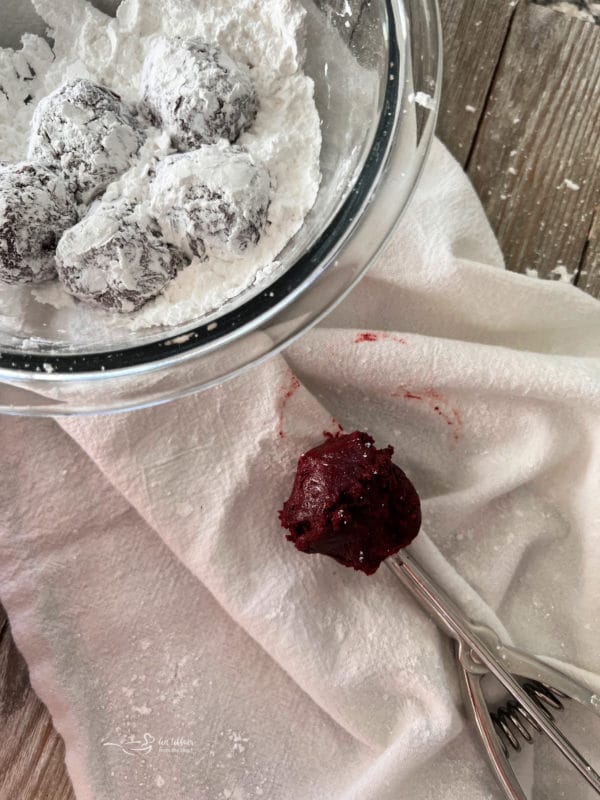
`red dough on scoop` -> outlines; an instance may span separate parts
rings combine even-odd
[[[409,544],[418,534],[421,523],[420,501],[417,492],[403,471],[392,462],[393,448],[377,449],[371,436],[361,431],[329,438],[300,457],[292,493],[279,514],[282,526],[291,532],[286,537],[302,552],[327,554],[344,565],[372,575],[384,560]]]

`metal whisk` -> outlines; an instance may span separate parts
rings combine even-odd
[[[456,641],[456,653],[463,693],[491,767],[508,800],[528,800],[508,760],[508,745],[516,750],[520,749],[519,735],[529,743],[533,738],[527,725],[548,737],[561,753],[600,796],[600,776],[556,725],[550,709],[562,709],[562,698],[567,697],[576,701],[592,713],[600,714],[600,704],[596,695],[564,674],[526,653],[504,644],[489,627],[469,621],[460,610],[439,588],[407,551],[403,550],[400,554],[387,559],[385,563],[430,614],[442,630]],[[485,675],[493,675],[513,698],[507,705],[491,714],[481,683]]]
[[[543,732],[541,728],[533,717],[518,702],[511,700],[504,706],[500,707],[490,715],[506,757],[509,757],[508,745],[516,752],[521,751],[519,736],[528,744],[533,744],[533,737],[528,727],[529,726],[539,733]],[[552,722],[555,718],[547,706],[557,711],[565,709],[560,698],[566,698],[567,695],[538,681],[533,681],[522,684],[523,689],[546,715]]]

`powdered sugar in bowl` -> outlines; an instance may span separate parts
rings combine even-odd
[[[258,0],[236,4],[228,0],[167,0],[170,14],[149,13],[165,2],[125,0],[0,0],[3,23],[0,36],[0,144],[29,123],[53,46],[52,61],[69,65],[65,79],[95,81],[114,91],[143,95],[142,69],[150,42],[161,41],[151,71],[169,81],[172,37],[201,35],[228,50],[258,82],[258,111],[243,78],[231,87],[226,83],[228,64],[212,48],[199,56],[212,59],[225,77],[220,90],[233,100],[220,106],[236,150],[230,161],[239,171],[239,187],[252,175],[256,191],[228,195],[227,213],[240,213],[227,240],[215,239],[210,260],[190,235],[186,208],[173,216],[173,201],[187,185],[189,170],[208,160],[172,153],[174,140],[180,150],[193,147],[195,132],[182,125],[183,105],[163,103],[160,92],[147,91],[165,130],[132,145],[142,153],[129,172],[121,171],[94,212],[106,228],[106,218],[121,221],[130,214],[143,229],[145,209],[135,205],[138,188],[156,179],[162,195],[148,200],[148,214],[164,215],[169,247],[181,249],[189,263],[199,252],[206,269],[163,269],[151,298],[130,305],[136,313],[109,314],[66,296],[58,281],[32,287],[4,286],[0,289],[0,411],[30,415],[71,414],[130,409],[166,401],[217,384],[282,349],[330,310],[363,274],[395,226],[417,183],[433,133],[440,86],[439,24],[435,0]],[[201,230],[208,244],[219,225],[209,215],[224,207],[212,186],[193,198],[212,227]],[[210,153],[211,173],[224,172],[218,142]],[[94,217],[83,224],[83,232],[101,230]],[[0,153],[0,160],[17,161],[21,151],[14,152]],[[211,121],[202,119],[203,135],[211,136]],[[81,162],[82,194],[89,175]],[[425,94],[429,102],[415,105],[414,98]],[[145,264],[145,249],[132,252]],[[162,158],[157,175],[150,165]],[[133,65],[129,76],[120,64]],[[47,30],[49,21],[62,35]],[[151,89],[161,82],[151,75]]]

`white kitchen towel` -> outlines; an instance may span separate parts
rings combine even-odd
[[[368,429],[381,447],[389,443],[423,499],[424,529],[414,551],[474,616],[493,625],[504,637],[560,666],[600,690],[600,303],[571,286],[508,273],[481,207],[462,170],[436,142],[420,187],[393,241],[348,299],[316,329],[276,359],[223,386],[172,404],[122,416],[56,420],[0,419],[0,594],[37,691],[66,741],[68,766],[78,800],[497,800],[501,798],[462,711],[451,647],[385,568],[368,578],[323,557],[298,554],[285,539],[276,514],[291,489],[296,460],[328,431]],[[541,738],[518,765],[535,798],[585,800],[593,794]],[[598,722],[569,707],[560,723],[599,763]]]

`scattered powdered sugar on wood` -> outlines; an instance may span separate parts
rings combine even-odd
[[[556,280],[560,282],[569,283],[573,283],[575,273],[569,272],[564,264],[559,262],[555,267],[551,270],[550,275],[554,276]]]
[[[413,102],[427,109],[432,110],[436,108],[436,103],[433,97],[426,93],[421,91],[417,91],[419,92],[409,94],[408,98],[409,102]]]

